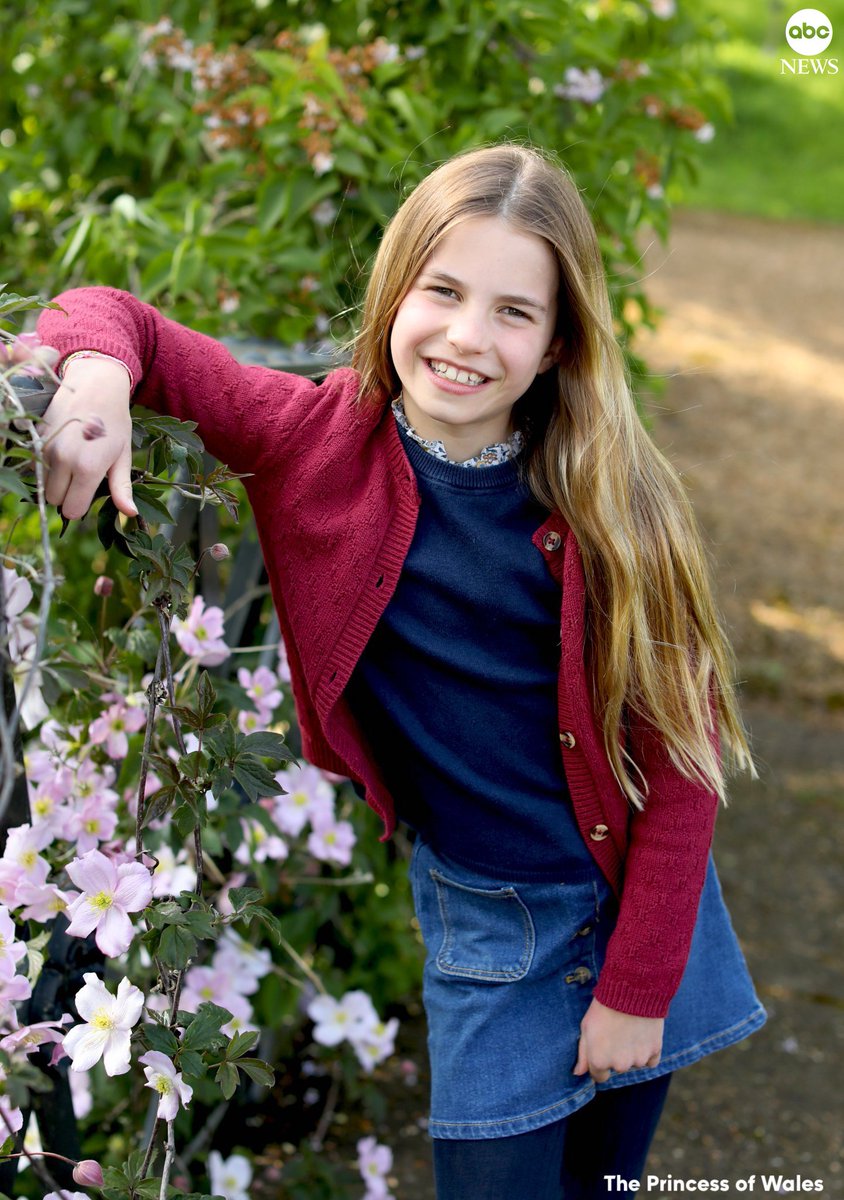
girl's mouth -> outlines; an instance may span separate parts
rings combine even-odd
[[[477,387],[487,382],[487,377],[467,370],[462,370],[448,363],[438,360],[427,359],[426,363],[431,372],[439,379],[469,387]]]

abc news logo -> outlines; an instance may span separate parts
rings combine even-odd
[[[791,59],[781,58],[780,73],[797,75],[838,74],[839,67],[837,58],[818,58],[831,44],[833,32],[831,22],[822,11],[814,9],[803,9],[794,13],[786,24],[785,35],[788,44],[798,57]]]

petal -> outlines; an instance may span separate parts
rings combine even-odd
[[[132,1028],[140,1018],[144,1003],[144,997],[143,992],[124,977],[119,984],[114,1006],[114,1018],[122,1028]]]
[[[75,936],[85,937],[100,923],[103,916],[103,910],[93,906],[88,896],[83,894],[68,907],[68,915],[72,918],[67,928],[67,932]]]
[[[102,981],[96,974],[89,972],[84,975],[85,984],[76,995],[74,1001],[77,1011],[82,1018],[87,1021],[92,1018],[97,1010],[104,1007],[111,1008],[113,998]]]
[[[178,1093],[174,1090],[171,1091],[161,1096],[158,1107],[157,1113],[158,1117],[168,1121],[174,1120],[179,1107]]]
[[[118,1029],[112,1031],[108,1037],[103,1056],[103,1060],[106,1073],[111,1076],[127,1073],[130,1068],[130,1034],[128,1030]]]
[[[115,902],[128,912],[139,911],[146,907],[152,898],[153,885],[149,870],[140,863],[125,863],[118,868],[118,882],[114,894]]]
[[[65,868],[72,881],[83,891],[95,894],[104,891],[112,893],[117,885],[117,873],[112,861],[99,851],[95,849],[69,863]]]
[[[95,940],[98,947],[106,956],[114,958],[118,957],[128,949],[134,936],[134,931],[131,921],[126,913],[116,906],[111,906],[96,929]]]
[[[93,1029],[90,1025],[79,1025],[68,1032],[63,1041],[63,1047],[72,1060],[72,1070],[77,1071],[87,1071],[98,1062],[103,1054],[108,1036],[107,1031]]]

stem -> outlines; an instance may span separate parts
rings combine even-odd
[[[160,1190],[159,1195],[159,1200],[166,1200],[170,1173],[175,1154],[174,1124],[173,1121],[167,1121],[167,1133],[164,1164],[163,1165]]]
[[[340,1093],[340,1081],[339,1064],[334,1062],[332,1073],[332,1081],[326,1101],[325,1107],[316,1130],[310,1141],[312,1148],[317,1151],[322,1150],[323,1141],[332,1121]]]
[[[43,1185],[55,1191],[60,1200],[68,1200],[65,1192],[57,1183],[46,1166],[36,1161],[36,1156],[24,1146],[22,1137],[21,1144],[21,1152],[8,1155],[3,1157],[15,1158],[24,1157],[29,1161],[35,1175]],[[9,1120],[1,1105],[0,1107],[0,1116],[10,1135],[14,1138],[18,1136],[12,1128]],[[62,1159],[65,1157],[57,1154],[52,1154],[48,1156]],[[63,1159],[69,1163],[74,1163],[72,1159]],[[48,1152],[41,1152],[41,1156],[47,1156]]]
[[[160,1118],[156,1117],[139,1174],[141,1179],[146,1178],[147,1173],[153,1153],[155,1140]]]
[[[148,690],[149,704],[144,743],[141,759],[136,811],[136,858],[140,861],[143,851],[143,823],[145,815],[145,794],[148,771],[148,756],[151,743],[157,703],[157,689],[161,676],[161,668],[163,660],[163,650],[159,647],[153,679]]]

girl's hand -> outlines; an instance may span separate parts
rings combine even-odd
[[[624,1072],[637,1067],[654,1067],[660,1062],[664,1025],[664,1018],[643,1018],[614,1010],[593,999],[582,1022],[577,1063],[573,1072],[576,1076],[589,1072],[596,1083],[608,1080],[611,1071]]]
[[[44,415],[39,432],[46,443],[45,455],[48,471],[45,492],[46,503],[58,506],[64,519],[80,519],[85,515],[102,480],[107,477],[111,496],[119,511],[129,516],[138,515],[132,497],[131,475],[132,450],[130,404],[130,380],[127,372],[119,363],[93,358],[76,360],[69,364],[63,381]]]

